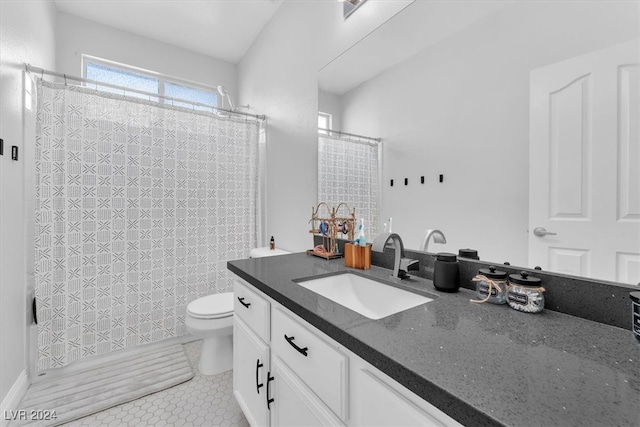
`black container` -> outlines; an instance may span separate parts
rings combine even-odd
[[[479,260],[478,251],[473,249],[467,248],[465,249],[459,249],[458,257],[460,258],[464,258],[476,260]]]
[[[436,289],[445,292],[457,292],[460,286],[459,271],[459,267],[456,255],[451,253],[437,253],[434,268],[433,284]]]
[[[632,327],[635,338],[637,344],[640,345],[640,291],[636,291],[629,293],[632,300]]]

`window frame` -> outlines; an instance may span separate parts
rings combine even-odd
[[[158,97],[165,100],[165,84],[170,83],[195,89],[210,92],[215,95],[216,100],[215,105],[209,106],[215,109],[219,108],[221,98],[216,88],[203,84],[167,75],[157,72],[125,64],[85,54],[82,54],[81,60],[82,70],[81,76],[86,79],[87,73],[87,67],[89,63],[100,65],[147,77],[153,78],[158,80]],[[182,101],[190,102],[188,99]]]
[[[322,117],[326,119],[327,125],[325,128],[321,128],[319,122],[318,125],[318,132],[321,134],[325,135],[329,135],[330,133],[321,129],[325,129],[332,130],[332,114],[319,111],[318,114],[318,120]]]

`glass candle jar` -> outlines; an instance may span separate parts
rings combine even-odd
[[[520,311],[531,313],[538,313],[543,310],[545,301],[544,294],[545,289],[541,285],[541,279],[533,276],[528,276],[527,272],[523,271],[518,274],[513,274],[509,275],[508,295],[508,303],[510,307]]]
[[[479,269],[478,275],[477,275],[471,280],[476,283],[476,293],[478,300],[470,300],[473,302],[488,302],[496,304],[503,304],[507,303],[508,288],[507,283],[507,272],[503,271],[497,270],[495,266],[491,266],[488,268]]]
[[[636,291],[629,293],[632,300],[632,328],[635,339],[637,344],[640,345],[640,291]]]

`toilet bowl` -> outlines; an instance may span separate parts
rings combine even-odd
[[[202,375],[215,375],[232,369],[232,356],[233,308],[233,292],[228,292],[210,295],[197,299],[188,304],[185,319],[186,331],[197,338],[204,339],[198,368]]]
[[[233,321],[234,297],[232,292],[210,295],[197,299],[188,304],[185,319],[186,330],[193,336],[203,340],[202,350],[198,367],[201,374],[206,375],[215,375],[232,369],[233,341],[232,337],[233,329]],[[289,254],[289,252],[279,249],[270,250],[269,248],[255,248],[250,251],[250,258],[260,258],[269,256]]]

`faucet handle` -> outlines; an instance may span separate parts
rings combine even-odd
[[[419,260],[407,258],[401,258],[400,263],[400,270],[404,270],[405,272],[411,270],[419,270]]]

